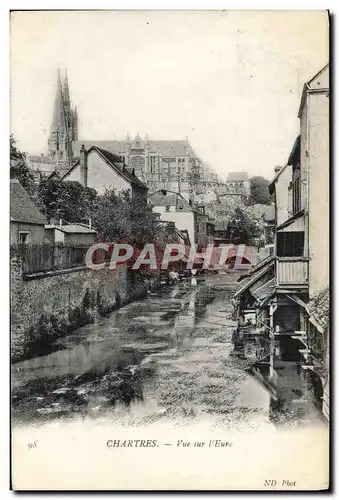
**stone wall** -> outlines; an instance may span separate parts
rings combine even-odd
[[[20,257],[16,254],[11,254],[11,352],[13,361],[19,360],[48,352],[52,342],[80,326],[90,322],[94,322],[96,317],[107,313],[129,302],[146,294],[147,287],[137,272],[123,267],[113,270],[106,267],[100,270],[92,270],[85,268],[81,268],[64,271],[57,271],[26,280],[22,274],[22,263]]]

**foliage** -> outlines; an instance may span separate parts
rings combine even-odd
[[[245,208],[239,206],[234,208],[230,215],[227,232],[230,240],[236,243],[251,244],[258,233],[258,229],[257,224],[254,219],[250,216],[248,212]]]
[[[269,204],[272,202],[272,198],[270,194],[268,189],[269,181],[263,177],[259,176],[255,176],[250,179],[250,194],[248,202],[249,205],[260,204]]]
[[[152,212],[152,206],[148,204],[146,200],[140,197],[131,197],[130,191],[124,191],[118,194],[113,190],[106,190],[105,194],[97,197],[95,205],[92,214],[93,225],[98,231],[100,239],[108,241],[122,241],[133,245],[155,242],[164,237],[161,223],[159,221],[159,215]]]
[[[13,134],[10,137],[10,179],[17,179],[25,190],[31,195],[33,195],[35,191],[35,187],[34,178],[26,164],[26,155],[17,148],[15,140]]]
[[[94,189],[82,186],[79,182],[73,181],[65,181],[48,179],[40,182],[37,189],[37,201],[42,211],[46,216],[49,222],[53,216],[55,219],[62,219],[68,222],[80,222],[91,217],[92,212],[97,194]]]

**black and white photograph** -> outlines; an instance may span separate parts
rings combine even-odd
[[[328,490],[330,482],[330,236],[330,12],[323,10],[23,10],[10,12],[10,173],[9,177],[11,437],[12,490],[39,491],[311,491]]]

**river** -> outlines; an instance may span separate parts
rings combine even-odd
[[[128,425],[144,425],[165,420],[190,422],[209,419],[211,426],[229,426],[238,430],[283,424],[293,425],[319,421],[319,415],[313,407],[303,405],[303,412],[293,410],[296,402],[292,400],[288,411],[274,399],[263,383],[249,372],[250,362],[234,350],[232,335],[235,323],[232,317],[231,295],[237,285],[235,276],[218,275],[206,280],[189,280],[172,287],[164,288],[142,300],[134,302],[59,340],[50,354],[17,363],[12,366],[12,413],[14,426],[29,423],[38,425],[55,420],[90,419],[106,418]],[[302,392],[295,379],[291,387],[302,399]],[[292,384],[288,369],[285,374],[287,387]]]

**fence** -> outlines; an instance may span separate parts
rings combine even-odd
[[[51,271],[70,269],[85,266],[85,259],[86,253],[90,245],[56,245],[42,244],[40,245],[19,245],[11,246],[11,257],[15,254],[21,257],[22,263],[22,270],[23,274],[32,274]],[[105,253],[101,250],[97,250],[94,254],[92,259],[93,263],[99,263],[105,261]]]

